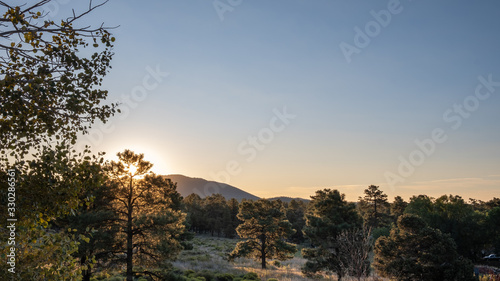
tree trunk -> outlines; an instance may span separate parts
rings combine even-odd
[[[86,271],[82,272],[82,281],[90,281],[91,275],[91,274],[90,270],[84,270]]]
[[[133,244],[132,221],[132,215],[133,210],[132,203],[133,188],[132,183],[132,178],[130,181],[130,187],[128,199],[127,222],[127,228],[126,232],[127,236],[127,255],[126,259],[127,277],[126,281],[133,281]]]
[[[133,264],[132,262],[133,254],[132,233],[131,216],[129,216],[127,226],[127,256],[126,260],[127,274],[127,281],[133,281]]]
[[[91,269],[89,265],[88,268],[86,270],[82,270],[82,281],[90,281],[91,275]],[[86,264],[87,259],[84,255],[81,260],[81,264],[82,266]]]
[[[266,254],[265,252],[266,248],[265,244],[266,242],[266,238],[265,234],[262,234],[261,237],[261,263],[262,269],[266,269]]]

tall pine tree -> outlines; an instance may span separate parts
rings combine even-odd
[[[184,221],[186,215],[180,212],[182,198],[176,190],[176,185],[168,179],[151,173],[152,164],[144,159],[144,154],[136,154],[130,150],[118,153],[119,162],[112,161],[109,167],[109,176],[112,184],[116,185],[117,191],[113,203],[120,217],[119,219],[122,236],[125,242],[127,281],[132,281],[135,273],[133,265],[141,265],[147,268],[153,268],[171,259],[175,258],[182,248],[180,241],[185,229]],[[148,270],[142,273],[155,274]]]
[[[359,228],[362,226],[362,221],[357,212],[354,203],[348,203],[345,199],[345,195],[336,190],[325,189],[317,191],[315,196],[311,196],[312,200],[309,204],[306,214],[306,225],[304,228],[304,234],[310,241],[313,247],[303,249],[303,256],[308,260],[303,268],[303,272],[308,276],[321,271],[329,273],[336,273],[339,281],[346,274],[345,265],[350,262],[347,256],[342,254],[339,245],[339,236],[343,230]]]
[[[240,257],[251,257],[261,262],[261,268],[266,269],[267,259],[274,258],[280,260],[285,260],[293,258],[293,254],[297,251],[295,245],[285,241],[295,232],[286,217],[285,210],[281,201],[270,201],[265,199],[261,199],[257,201],[243,201],[240,205],[240,210],[237,217],[243,222],[236,229],[239,236],[245,240],[238,243],[233,251],[229,256],[230,260]]]

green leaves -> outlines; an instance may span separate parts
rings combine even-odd
[[[8,46],[0,46],[0,51],[4,51],[0,57],[0,111],[0,150],[12,151],[18,159],[22,159],[30,148],[38,148],[43,142],[50,142],[52,138],[69,140],[74,142],[78,133],[85,133],[95,120],[105,121],[115,113],[116,104],[103,105],[108,92],[97,88],[106,74],[112,57],[113,38],[108,30],[102,26],[94,29],[88,27],[78,28],[73,25],[85,14],[73,16],[57,25],[54,21],[45,21],[42,25],[30,20],[43,16],[43,7],[47,2],[41,0],[38,4],[24,10],[1,3],[8,11],[2,16],[3,24],[0,34],[5,39],[15,40]],[[103,47],[90,58],[83,57],[78,49],[87,47],[89,39],[103,41]],[[88,13],[97,7],[89,7]],[[34,11],[37,7],[41,11]]]

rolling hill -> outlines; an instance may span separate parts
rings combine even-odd
[[[239,202],[243,199],[258,200],[258,197],[233,186],[227,184],[211,181],[206,180],[201,178],[193,178],[182,175],[167,175],[166,178],[170,178],[172,181],[177,183],[177,191],[184,197],[186,197],[193,193],[197,194],[203,198],[218,193],[223,195],[227,199],[236,198]]]

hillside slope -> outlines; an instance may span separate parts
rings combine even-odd
[[[184,197],[186,197],[193,193],[197,194],[203,198],[218,193],[223,195],[227,199],[236,198],[239,202],[243,199],[258,200],[258,197],[233,186],[226,184],[212,181],[208,181],[204,179],[200,178],[193,178],[182,175],[167,175],[166,178],[170,178],[172,181],[177,183],[177,191]]]

